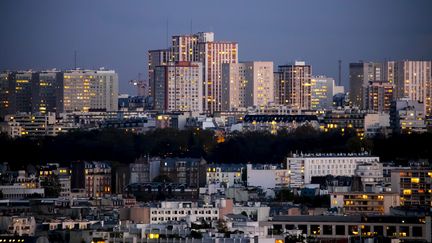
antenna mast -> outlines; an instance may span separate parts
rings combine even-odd
[[[77,69],[77,52],[78,51],[74,50],[74,69]]]
[[[341,68],[343,67],[341,67],[342,61],[340,60],[338,60],[339,71],[338,75],[339,74],[338,86],[341,86],[342,80]]]

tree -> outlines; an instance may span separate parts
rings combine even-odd
[[[227,234],[229,232],[228,228],[226,224],[226,221],[222,219],[220,219],[217,224],[217,227],[218,233],[222,233]]]
[[[202,237],[202,233],[198,231],[192,230],[191,229],[190,235],[192,238],[197,239],[201,239]]]
[[[61,186],[57,175],[53,174],[46,176],[41,182],[41,187],[44,188],[45,192],[45,197],[58,197],[60,196]]]
[[[294,199],[294,195],[292,191],[288,189],[282,189],[278,191],[276,195],[276,200],[282,202],[292,202]]]
[[[158,175],[160,176],[156,176],[153,180],[153,182],[166,183],[170,183],[174,181],[169,177],[166,175]]]

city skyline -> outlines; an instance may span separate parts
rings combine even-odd
[[[120,92],[134,94],[134,88],[128,84],[129,80],[138,78],[138,73],[142,73],[142,77],[146,77],[147,51],[152,49],[163,48],[170,44],[170,36],[178,34],[187,34],[202,31],[214,31],[218,40],[231,40],[239,43],[239,61],[273,61],[275,66],[286,64],[295,60],[303,60],[314,66],[314,74],[332,77],[338,82],[338,59],[342,60],[342,77],[344,86],[348,87],[348,63],[360,60],[376,61],[409,59],[413,60],[432,59],[432,31],[428,25],[432,20],[428,11],[432,6],[430,1],[418,1],[414,4],[402,1],[381,1],[372,5],[370,1],[363,1],[359,3],[344,3],[340,1],[299,3],[293,2],[277,2],[273,4],[240,2],[230,3],[228,8],[228,2],[204,3],[196,1],[182,2],[164,1],[160,3],[142,3],[134,2],[126,5],[113,2],[85,2],[63,3],[59,7],[57,2],[50,1],[22,4],[9,1],[0,3],[0,27],[8,33],[0,41],[0,69],[69,69],[74,67],[74,51],[78,51],[77,66],[84,69],[104,67],[118,71]],[[191,16],[182,14],[190,10]],[[289,12],[290,8],[300,10]],[[168,4],[171,8],[163,8]]]
[[[368,0],[358,1],[326,0],[220,1],[176,0],[143,1],[87,0],[63,1],[46,0],[26,1],[0,1],[0,242],[175,243],[237,243],[345,242],[350,243],[385,242],[432,242],[432,31],[432,0]]]

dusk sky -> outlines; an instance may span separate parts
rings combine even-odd
[[[276,1],[228,0],[209,1],[205,0],[166,1],[162,0],[155,1],[135,0],[120,1],[108,0],[76,0],[72,1],[44,0],[33,1],[15,0],[0,0],[0,70],[74,68],[74,50],[78,50],[78,68],[94,68],[103,67],[115,69],[119,73],[120,91],[135,94],[135,90],[128,84],[128,80],[137,78],[139,73],[143,73],[143,78],[147,78],[147,50],[167,47],[166,27],[168,21],[168,35],[190,33],[192,20],[192,32],[209,31],[215,32],[215,39],[235,41],[239,43],[239,61],[259,60],[264,61],[274,61],[275,65],[285,64],[294,60],[303,60],[313,65],[313,74],[330,76],[337,79],[338,68],[337,59],[343,60],[343,83],[348,84],[348,63],[360,60],[432,59],[432,0],[366,0],[356,1],[336,0],[298,1],[280,0]]]

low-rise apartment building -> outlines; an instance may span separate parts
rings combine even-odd
[[[372,214],[377,215],[390,214],[390,208],[400,206],[400,201],[399,194],[395,193],[377,193],[355,192],[345,192],[341,193],[330,193],[330,201],[331,208],[337,208],[341,210],[341,213],[349,215]]]

